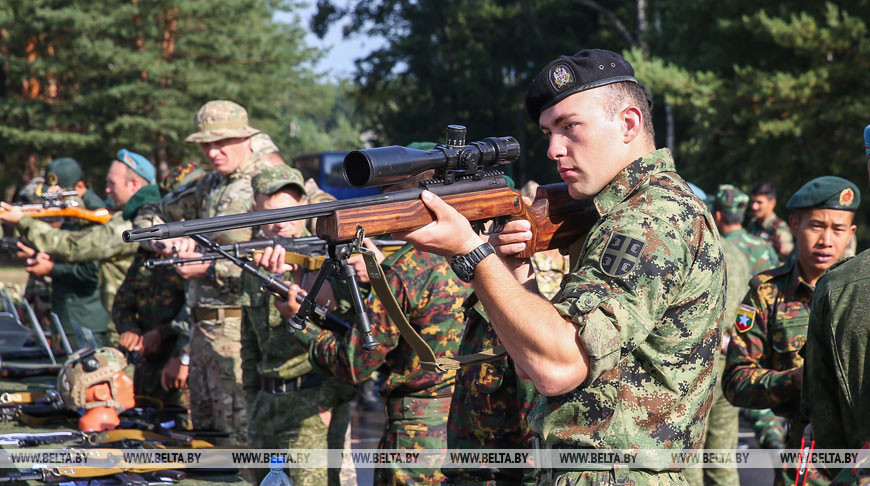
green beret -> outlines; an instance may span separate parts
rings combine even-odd
[[[77,161],[69,157],[63,157],[53,160],[46,168],[46,182],[48,186],[58,185],[62,188],[68,190],[72,189],[79,180],[83,180],[83,172]]]
[[[749,196],[732,185],[725,184],[719,186],[718,190],[713,202],[713,206],[714,210],[718,210],[723,213],[734,214],[741,214],[745,212],[749,202]]]
[[[300,171],[285,164],[265,168],[252,179],[252,187],[255,194],[272,195],[287,186],[296,186],[304,197],[306,194],[304,183],[304,179]]]
[[[791,196],[786,205],[787,209],[796,209],[811,208],[856,211],[860,202],[860,192],[857,186],[849,180],[833,176],[822,176],[814,179],[807,183]]]

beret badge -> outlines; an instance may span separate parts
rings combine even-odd
[[[50,187],[58,184],[58,179],[57,175],[53,172],[49,172],[47,175],[46,181]]]
[[[564,64],[556,64],[551,70],[550,77],[555,89],[559,90],[573,83],[574,77],[569,67]]]
[[[850,206],[854,197],[854,191],[850,188],[846,188],[841,191],[839,198],[839,204],[842,206]]]

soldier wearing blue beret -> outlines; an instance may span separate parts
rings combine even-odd
[[[794,212],[789,218],[789,226],[795,237],[798,256],[781,267],[761,273],[753,278],[735,321],[736,332],[729,346],[723,386],[727,397],[736,406],[759,409],[769,408],[787,421],[786,448],[801,449],[804,430],[809,420],[799,411],[803,384],[803,359],[798,353],[806,341],[811,302],[817,281],[826,270],[842,258],[856,227],[852,222],[860,201],[860,192],[854,183],[838,177],[826,176],[811,180],[794,193],[785,206]],[[809,484],[827,484],[830,479],[826,470],[810,466],[805,473]],[[795,484],[797,469],[787,466],[776,479],[776,484]]]

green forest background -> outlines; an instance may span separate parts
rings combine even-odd
[[[542,134],[526,117],[523,100],[529,81],[550,59],[585,48],[606,48],[623,53],[635,66],[638,79],[652,91],[658,145],[673,147],[680,173],[709,192],[722,182],[745,188],[766,180],[778,187],[780,210],[792,192],[812,177],[830,174],[851,179],[869,194],[862,133],[870,118],[870,1],[674,0],[317,0],[315,17],[299,24],[275,22],[276,14],[298,12],[302,3],[282,0],[137,0],[115,1],[6,0],[0,3],[0,185],[5,199],[54,157],[73,156],[83,164],[90,184],[100,192],[108,163],[122,146],[155,160],[161,172],[182,161],[203,159],[197,146],[183,143],[199,105],[213,98],[232,99],[248,108],[253,125],[271,134],[287,160],[305,153],[426,140],[442,141],[447,123],[468,125],[469,140],[513,134],[523,145],[523,156],[513,169],[517,181],[557,182]],[[332,83],[312,66],[323,53],[303,42],[307,30],[321,35],[340,22],[347,38],[377,36],[387,43],[358,61],[352,80]],[[870,237],[870,193],[857,215],[862,249]]]

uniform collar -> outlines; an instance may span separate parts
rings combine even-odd
[[[786,300],[796,300],[796,297],[803,293],[810,298],[812,297],[815,287],[811,285],[802,278],[799,263],[795,260],[786,264],[789,268],[789,282],[786,291]]]
[[[231,181],[246,177],[255,174],[256,161],[257,160],[250,156],[234,171],[225,177]]]
[[[629,197],[637,187],[648,180],[652,175],[663,172],[675,172],[675,165],[670,149],[665,148],[653,151],[635,160],[622,170],[616,176],[599,194],[595,196],[593,201],[600,215],[606,214]]]

